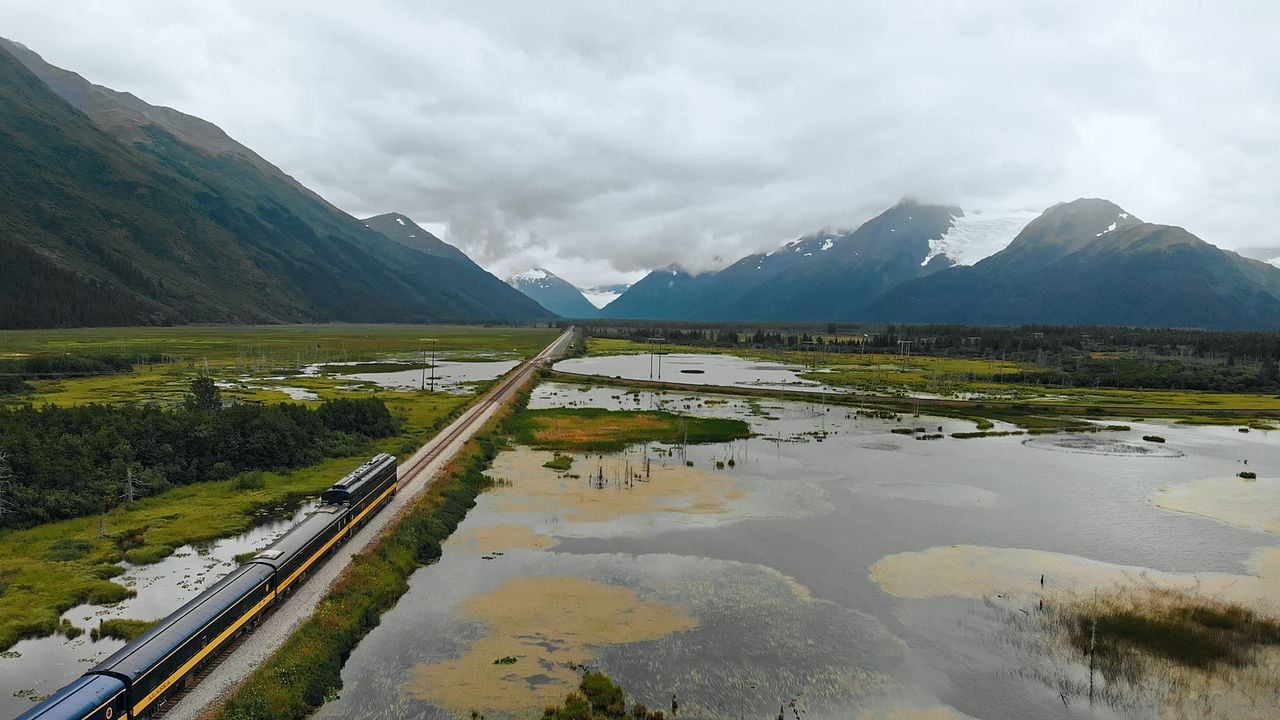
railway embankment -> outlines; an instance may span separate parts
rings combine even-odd
[[[570,329],[537,356],[499,381],[493,390],[405,463],[401,471],[402,490],[388,512],[377,518],[326,567],[232,653],[190,693],[165,714],[169,718],[302,718],[339,691],[342,663],[354,647],[408,588],[408,578],[417,568],[439,557],[441,542],[450,535],[490,480],[482,473],[499,449],[499,425],[526,402],[542,362],[563,352],[573,335]]]

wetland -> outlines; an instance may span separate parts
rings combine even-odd
[[[819,402],[543,382],[531,395],[529,416],[548,419],[565,410],[660,412],[749,423],[750,434],[701,444],[641,437],[623,447],[543,446],[529,437],[498,455],[488,472],[495,482],[443,547],[441,560],[410,577],[410,589],[354,651],[342,673],[343,690],[317,714],[324,716],[535,717],[578,685],[583,670],[601,670],[625,688],[630,701],[662,709],[675,694],[686,717],[775,717],[783,705],[812,718],[1271,717],[1280,706],[1266,679],[1274,676],[1275,648],[1264,643],[1240,666],[1189,669],[1154,660],[1144,675],[1098,670],[1096,698],[1089,702],[1087,662],[1071,642],[1082,612],[1119,636],[1115,607],[1140,602],[1151,608],[1173,595],[1275,618],[1280,590],[1280,541],[1272,524],[1280,450],[1272,433],[1144,420],[1101,434],[1000,435],[1013,427],[995,420],[992,436],[961,440],[949,435],[974,431],[971,419],[873,416]],[[932,442],[892,431],[905,425],[926,427]],[[1246,461],[1258,480],[1235,477]],[[1215,689],[1208,700],[1186,688]]]

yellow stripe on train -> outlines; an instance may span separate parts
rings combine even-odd
[[[389,495],[397,489],[397,483],[393,483],[390,487],[363,511],[346,527],[317,552],[297,571],[284,583],[278,586],[276,590],[253,607],[165,680],[133,708],[132,714],[136,716],[184,676],[197,664],[217,648],[231,635],[259,613],[278,596],[280,592],[310,566],[354,525],[364,518],[368,513],[374,509]]]
[[[208,655],[219,647],[223,642],[274,600],[276,594],[270,593],[214,639],[165,680],[154,690],[133,707],[131,715],[136,716],[188,673],[191,669]]]
[[[292,583],[337,542],[368,514],[380,505],[383,500],[397,489],[397,482],[393,484],[368,506],[345,527],[316,552],[286,580],[277,586],[277,593],[281,592]]]

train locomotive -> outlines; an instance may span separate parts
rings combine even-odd
[[[170,696],[191,685],[212,659],[241,635],[254,627],[271,607],[283,600],[316,568],[336,545],[349,538],[361,524],[390,500],[398,486],[396,457],[380,453],[324,491],[318,508],[269,547],[227,575],[77,679],[19,717],[24,720],[129,720],[153,716],[162,710]]]

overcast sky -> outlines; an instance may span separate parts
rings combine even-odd
[[[826,226],[854,227],[905,195],[979,210],[1038,208],[1082,196],[1105,196],[1146,220],[1183,226],[1210,242],[1231,248],[1280,245],[1275,212],[1280,193],[1280,2],[1253,2],[976,2],[705,2],[503,2],[180,0],[2,0],[0,34],[24,43],[53,63],[109,86],[207,119],[357,217],[398,210],[429,226],[500,275],[539,263],[581,285],[626,280],[671,262],[702,270]]]

